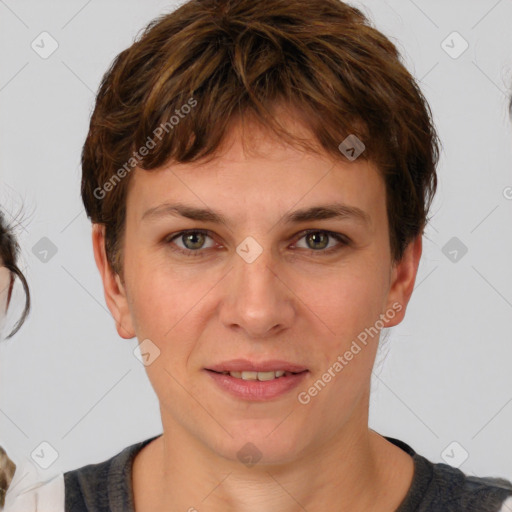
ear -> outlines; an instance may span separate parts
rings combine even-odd
[[[390,319],[387,314],[383,320],[386,328],[392,327],[399,324],[404,318],[407,305],[409,301],[413,291],[418,268],[422,252],[422,234],[419,234],[405,249],[402,259],[398,262],[394,263],[391,271],[390,288],[387,300],[386,311],[394,311],[395,315]]]
[[[136,336],[133,326],[132,318],[128,303],[125,288],[122,283],[119,275],[113,271],[107,259],[105,248],[105,225],[93,224],[92,231],[92,241],[95,260],[102,279],[105,299],[108,307],[116,323],[116,328],[119,335],[125,339],[130,339]]]

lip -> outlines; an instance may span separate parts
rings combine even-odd
[[[306,371],[306,367],[282,360],[271,360],[256,362],[245,359],[234,359],[209,366],[205,369],[220,373],[224,372],[247,371],[265,372],[282,370],[287,372],[300,373]]]
[[[267,401],[284,395],[289,392],[300,384],[309,372],[308,370],[286,375],[269,381],[247,380],[240,379],[233,377],[228,374],[217,373],[209,369],[205,369],[205,371],[219,387],[223,391],[238,399],[260,402]],[[243,369],[248,369],[246,365]],[[232,371],[241,371],[239,370],[229,370]]]

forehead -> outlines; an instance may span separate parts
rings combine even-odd
[[[196,212],[209,210],[211,217],[202,219],[223,223],[235,218],[239,221],[271,211],[282,215],[293,210],[301,210],[304,217],[306,208],[316,205],[344,204],[361,218],[368,216],[370,220],[381,212],[385,202],[385,187],[380,172],[372,162],[360,158],[352,162],[334,158],[321,149],[318,154],[299,149],[283,142],[267,131],[260,129],[258,125],[247,125],[234,124],[224,140],[215,159],[204,163],[200,161],[186,164],[169,163],[159,168],[148,171],[137,168],[133,172],[127,199],[127,216],[140,220],[156,214],[178,203],[195,208]],[[307,131],[292,119],[293,132],[307,136]]]

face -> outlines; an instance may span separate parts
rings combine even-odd
[[[421,251],[421,236],[408,248],[401,264],[391,264],[384,182],[374,165],[359,158],[353,162],[336,161],[282,145],[255,127],[245,132],[251,134],[251,155],[243,151],[240,131],[234,126],[221,157],[209,164],[170,164],[154,171],[135,170],[128,195],[124,247],[124,283],[108,271],[101,228],[93,227],[95,257],[103,279],[107,301],[121,337],[146,340],[149,379],[159,399],[164,430],[179,428],[201,445],[226,458],[236,461],[237,453],[248,441],[255,445],[266,462],[291,461],[327,445],[342,434],[367,429],[367,408],[371,374],[378,343],[374,329],[396,325],[402,320],[413,286]],[[271,381],[249,381],[215,373],[211,369],[251,370],[250,362],[265,370],[288,366],[295,372]],[[204,214],[200,220],[186,217],[172,209],[177,203],[191,208],[212,210],[226,222]],[[344,207],[344,215],[332,215],[333,206]],[[230,367],[227,362],[241,359],[246,361]]]

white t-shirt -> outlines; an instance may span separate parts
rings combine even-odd
[[[64,512],[65,497],[65,493],[63,473],[56,474],[52,477],[46,478],[38,471],[34,464],[29,461],[18,463],[14,461],[17,466],[12,480],[7,490],[3,512]]]

